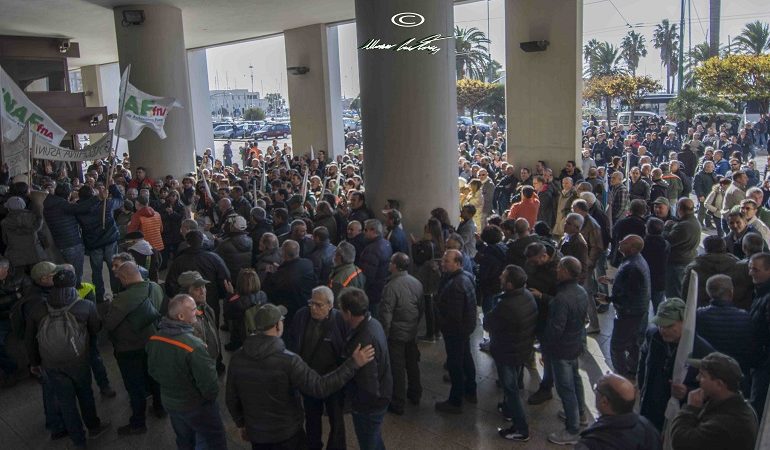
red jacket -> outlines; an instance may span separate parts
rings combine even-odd
[[[525,218],[529,222],[530,228],[533,228],[537,220],[540,203],[539,199],[537,195],[533,195],[531,198],[522,197],[521,201],[513,204],[509,212],[508,218],[511,219]]]
[[[138,178],[134,178],[129,182],[128,187],[129,188],[141,189],[145,188],[150,189],[154,181],[148,177],[145,177],[141,182]]]

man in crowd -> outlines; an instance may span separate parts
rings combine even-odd
[[[311,295],[311,291],[317,284],[312,262],[305,258],[301,258],[299,244],[292,240],[287,240],[281,245],[283,261],[274,271],[268,271],[263,288],[269,298],[277,304],[281,304],[287,308],[287,321],[291,324],[295,313],[306,304]]]
[[[219,387],[215,361],[209,354],[204,341],[195,336],[193,328],[197,321],[198,306],[193,298],[186,294],[180,294],[173,297],[168,303],[168,314],[161,319],[158,333],[150,337],[146,348],[148,356],[148,370],[150,375],[160,386],[162,402],[168,413],[175,433],[178,448],[199,448],[222,449],[227,448],[225,432],[216,399],[219,391]]]
[[[365,284],[365,290],[369,299],[369,303],[370,311],[374,317],[378,317],[378,310],[381,297],[388,275],[388,265],[393,252],[391,245],[383,236],[383,231],[381,222],[376,219],[368,219],[364,225],[364,234],[368,242],[361,255],[359,265],[366,277]]]
[[[315,358],[316,363],[325,360],[323,366],[336,368],[322,377],[300,356],[287,350],[283,340],[285,308],[268,303],[258,308],[254,320],[257,333],[248,337],[244,343],[243,349],[233,356],[228,373],[226,387],[226,404],[243,440],[250,442],[253,448],[321,448],[320,420],[324,402],[320,401],[320,410],[306,411],[309,425],[311,416],[319,428],[311,430],[317,435],[307,437],[302,425],[303,410],[299,400],[298,391],[305,395],[307,405],[310,398],[327,398],[352,378],[358,369],[372,361],[376,350],[370,346],[363,348],[358,344],[350,357],[338,367],[332,346],[317,349],[322,355],[314,356],[310,353],[313,349],[300,349],[303,355]],[[304,333],[302,346],[323,344],[324,338],[315,335],[324,331],[319,320],[317,330]],[[328,448],[345,448],[344,426],[341,431],[330,437]],[[315,297],[311,302],[318,302],[321,296],[325,297],[322,309],[312,305],[313,310],[331,309],[328,292]],[[341,419],[341,404],[337,404],[330,412],[330,418]],[[307,323],[311,324],[317,319],[313,318]]]
[[[670,252],[667,266],[666,285],[666,297],[671,298],[682,298],[682,283],[687,265],[693,261],[701,241],[700,236],[701,228],[695,215],[693,200],[686,198],[681,198],[677,203],[677,213],[678,221],[670,221],[665,225],[663,236],[670,244]]]
[[[765,402],[770,381],[770,253],[757,253],[750,258],[748,268],[754,287],[754,298],[750,310],[755,358],[753,362],[751,388],[751,403],[761,420],[764,410]]]

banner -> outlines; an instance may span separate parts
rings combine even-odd
[[[30,172],[30,160],[29,156],[30,140],[31,133],[27,124],[16,139],[8,143],[4,146],[3,157],[4,162],[7,163],[10,179],[18,175]]]
[[[38,140],[33,147],[32,155],[33,159],[37,159],[73,162],[86,161],[90,161],[109,157],[111,153],[112,132],[108,132],[98,141],[80,150],[76,150],[55,146]]]
[[[136,139],[144,127],[150,128],[162,139],[166,138],[164,127],[166,118],[171,108],[182,107],[173,97],[158,97],[140,91],[128,81],[128,67],[121,76],[121,86],[125,86],[125,96],[121,104],[123,111],[117,136],[130,141]]]
[[[39,136],[39,139],[54,145],[59,145],[67,132],[53,121],[49,116],[33,103],[6,72],[0,66],[0,89],[2,96],[2,107],[0,111],[0,124],[2,128],[3,139],[7,141],[13,141],[17,139],[24,129],[25,125],[29,125],[31,131]]]

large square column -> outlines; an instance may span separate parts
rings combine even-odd
[[[305,67],[311,70],[303,74],[287,70],[287,82],[292,132],[292,146],[295,155],[308,154],[312,145],[316,153],[320,150],[327,150],[327,155],[333,157],[344,152],[339,53],[337,28],[322,23],[284,31],[284,37],[287,67]]]
[[[175,108],[168,114],[165,124],[166,139],[161,140],[152,130],[144,129],[137,139],[129,142],[132,170],[143,165],[153,179],[170,174],[179,177],[195,169],[195,155],[193,123],[187,53],[184,42],[184,34],[181,10],[175,6],[159,5],[138,5],[115,7],[114,14],[119,61],[121,73],[131,63],[130,82],[138,89],[152,95],[176,98],[183,108]],[[137,25],[124,25],[122,13],[126,10],[144,10],[145,21]]]
[[[508,141],[507,146],[508,161],[519,167],[533,167],[536,160],[545,160],[550,167],[562,167],[566,160],[575,160],[579,159],[582,86],[582,0],[505,0],[506,70],[506,125]],[[528,53],[519,48],[521,42],[548,40],[550,44],[545,51]]]
[[[456,225],[459,215],[456,123],[456,95],[453,0],[356,0],[357,37],[363,136],[366,196],[369,207],[378,212],[388,198],[399,200],[406,230],[420,236],[432,209],[438,207],[445,208]],[[359,49],[376,39],[381,45],[400,44],[414,37],[410,47],[416,47],[419,40],[437,34],[448,38],[430,42],[436,52],[415,49],[411,51],[379,48]],[[417,16],[405,16],[404,12],[418,14],[425,20],[421,24],[410,26],[420,21]]]
[[[202,154],[206,148],[211,148],[214,158],[223,158],[215,153],[215,146],[213,136],[212,119],[210,107],[210,100],[206,49],[195,49],[187,52],[189,81],[190,85],[190,107],[192,111],[194,147],[197,153]]]

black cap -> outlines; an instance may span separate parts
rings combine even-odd
[[[61,270],[56,273],[53,278],[53,283],[54,287],[59,288],[63,288],[70,287],[74,288],[76,285],[76,275],[73,271],[65,269],[66,270]]]

